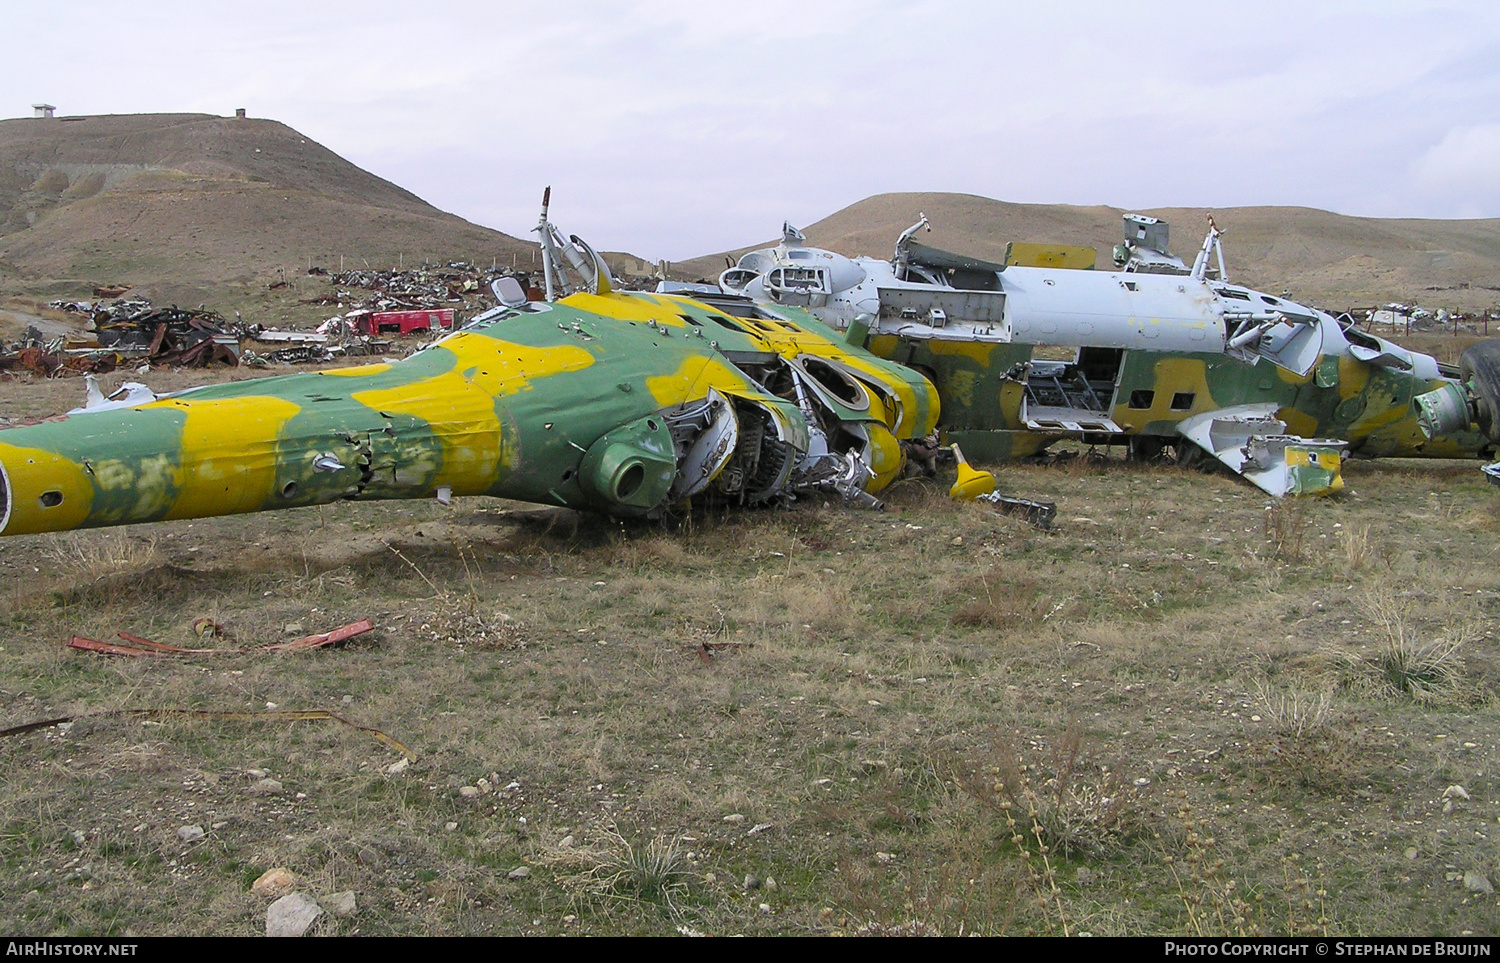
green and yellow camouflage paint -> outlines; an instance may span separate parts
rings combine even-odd
[[[1428,437],[1421,428],[1415,398],[1453,383],[1452,377],[1423,377],[1410,371],[1374,365],[1349,357],[1324,354],[1311,372],[1302,376],[1271,364],[1249,365],[1217,353],[1122,352],[1107,413],[1127,437],[1175,444],[1178,424],[1196,415],[1247,404],[1274,403],[1289,432],[1308,438],[1343,438],[1357,457],[1475,457],[1493,444],[1473,425]],[[1029,430],[1020,417],[1025,385],[1020,372],[1032,359],[1036,346],[1016,343],[953,342],[874,336],[867,345],[874,354],[914,367],[937,385],[942,398],[941,432],[958,442],[976,462],[996,462],[1031,456],[1067,434]]]
[[[805,245],[803,235],[786,224],[778,246],[749,252],[718,278],[721,287],[772,305],[799,304],[845,332],[850,343],[922,372],[937,386],[942,399],[941,432],[977,462],[996,462],[1035,454],[1062,438],[1126,446],[1139,457],[1154,457],[1169,448],[1184,461],[1206,452],[1272,495],[1337,491],[1342,456],[1468,456],[1490,454],[1500,439],[1500,342],[1480,342],[1456,369],[1365,332],[1322,311],[1227,281],[1219,228],[1212,222],[1192,267],[1166,252],[1167,225],[1155,218],[1127,214],[1115,271],[1095,271],[1092,248],[1012,243],[1003,265],[927,247],[913,240],[928,225],[925,215],[898,237],[893,258],[850,257]],[[1500,482],[1500,464],[1488,470]]]
[[[809,315],[794,310],[736,309],[736,314],[687,298],[609,292],[493,311],[405,360],[197,388],[131,406],[102,406],[0,431],[0,534],[11,535],[291,508],[342,500],[489,495],[629,516],[659,513],[669,507],[686,450],[714,406],[727,451],[711,451],[688,489],[748,502],[790,497],[802,489],[872,495],[897,475],[904,457],[899,442],[931,432],[939,413],[936,389],[919,374],[851,345]],[[746,486],[760,470],[762,488]]]

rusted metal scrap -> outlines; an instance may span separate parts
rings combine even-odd
[[[127,359],[182,366],[239,365],[240,341],[253,329],[239,321],[229,322],[216,312],[205,309],[153,308],[148,300],[118,299],[110,303],[54,302],[52,307],[90,315],[92,338],[60,337],[47,340],[33,328],[10,346],[0,345],[0,371],[27,371],[44,378],[74,372],[103,374],[114,370]]]
[[[133,299],[98,305],[92,313],[92,328],[100,346],[134,356],[143,356],[154,362],[188,366],[206,366],[218,363],[234,366],[239,363],[240,340],[252,330],[241,322],[229,322],[216,312],[200,306],[197,310],[181,309],[174,305],[167,308],[155,308],[145,299]]]
[[[312,635],[288,642],[265,646],[260,650],[269,651],[288,651],[322,647],[338,643],[373,630],[373,625],[370,619],[364,619],[338,628],[326,633]]]
[[[69,642],[68,647],[102,654],[135,657],[168,657],[210,655],[227,655],[304,650],[329,646],[371,631],[374,625],[370,619],[364,619],[327,632],[307,636],[288,642],[249,647],[188,649],[160,643],[124,632],[116,633],[126,644],[101,641],[75,635]]]
[[[115,362],[113,355],[102,357],[73,353],[66,350],[66,339],[61,337],[47,338],[34,327],[29,327],[22,337],[8,344],[0,343],[0,372],[23,371],[42,377],[52,377],[73,371],[102,373],[114,370]]]
[[[304,299],[299,303],[308,304],[349,306],[379,311],[402,310],[431,310],[443,308],[472,309],[491,306],[485,298],[491,283],[500,277],[515,277],[524,290],[530,286],[531,273],[495,266],[488,269],[457,260],[445,265],[396,270],[350,270],[326,275],[335,288],[335,294]],[[375,292],[374,296],[358,297],[351,289]]]
[[[154,709],[116,710],[59,717],[27,723],[0,730],[0,738],[12,736],[90,718],[120,717],[153,718],[190,717],[234,721],[257,722],[334,721],[366,733],[394,749],[413,762],[417,759],[416,752],[379,729],[358,724],[329,710],[282,710],[258,712],[175,709]]]

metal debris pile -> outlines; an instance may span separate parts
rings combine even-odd
[[[319,364],[331,362],[340,357],[381,356],[389,355],[397,357],[406,355],[411,349],[388,340],[363,337],[351,338],[340,343],[332,343],[326,336],[308,336],[297,343],[266,352],[247,350],[243,353],[241,363],[247,366],[262,368],[272,365]],[[295,332],[268,332],[262,334],[295,334]],[[274,343],[282,339],[270,339]]]
[[[347,316],[337,315],[325,321],[312,332],[256,328],[253,337],[259,342],[284,346],[267,352],[245,351],[241,362],[247,366],[264,367],[274,364],[328,363],[339,357],[353,357],[383,355],[403,356],[411,349],[393,341],[362,333],[356,321],[358,315],[371,313],[367,311],[351,311]]]
[[[218,363],[233,366],[239,364],[240,340],[254,330],[240,322],[229,322],[217,313],[201,307],[187,311],[177,307],[155,308],[143,298],[102,303],[74,302],[79,313],[87,307],[91,325],[86,333],[46,338],[32,326],[20,340],[0,347],[0,371],[25,371],[48,378],[73,373],[106,373],[128,363],[165,364],[202,367]]]
[[[115,366],[111,363],[101,368],[91,359],[68,354],[64,351],[65,339],[61,337],[47,338],[35,327],[29,327],[24,335],[10,344],[0,343],[0,372],[28,372],[45,377],[67,372],[110,371]]]
[[[526,289],[531,276],[508,269],[482,269],[463,261],[455,261],[439,267],[425,267],[409,270],[351,270],[327,275],[335,294],[301,300],[303,304],[329,305],[377,311],[430,309],[449,307],[461,310],[482,309],[492,307],[492,299],[487,297],[490,283],[500,277],[515,276]],[[327,274],[320,268],[312,268],[308,274]],[[371,295],[357,295],[355,290],[375,293]]]
[[[1407,334],[1434,330],[1488,336],[1491,322],[1500,324],[1500,309],[1471,312],[1439,308],[1434,311],[1413,304],[1391,303],[1379,307],[1367,308],[1351,308],[1341,312],[1330,312],[1338,316],[1348,317],[1350,323],[1369,331],[1381,326],[1387,326],[1403,330]]]
[[[254,329],[239,321],[231,322],[201,305],[195,311],[175,307],[155,308],[145,299],[130,299],[97,306],[91,316],[91,328],[100,347],[113,350],[121,357],[142,358],[153,363],[200,367],[220,363],[230,366],[239,365],[240,340],[252,334]]]
[[[386,339],[363,337],[344,330],[320,333],[276,330],[242,322],[237,313],[233,321],[201,305],[196,309],[153,306],[148,300],[137,298],[109,302],[51,302],[51,308],[90,315],[88,332],[49,338],[32,326],[23,337],[9,344],[0,343],[0,372],[25,372],[44,377],[111,372],[124,365],[225,366],[316,363],[326,363],[337,357],[405,353]],[[251,340],[280,346],[263,352],[242,350],[242,341]]]

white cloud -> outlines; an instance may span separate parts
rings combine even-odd
[[[6,30],[34,41],[14,45],[0,65],[0,90],[14,92],[8,114],[44,98],[68,113],[200,111],[276,118],[448,210],[517,235],[532,225],[541,186],[558,187],[558,221],[603,246],[675,259],[773,236],[783,217],[810,222],[864,196],[885,191],[957,190],[1012,200],[1129,206],[1303,204],[1362,214],[1405,216],[1500,212],[1483,150],[1500,119],[1500,6],[1490,2],[1269,2],[1225,7],[1185,1],[1139,5],[1071,0],[1056,3],[821,0],[575,2],[566,6],[455,0],[422,8],[399,2],[250,3],[212,13],[189,2],[117,4],[63,0],[12,10]]]
[[[1413,166],[1413,180],[1417,188],[1431,198],[1447,216],[1459,217],[1500,216],[1500,123],[1451,129],[1441,140],[1419,157]]]

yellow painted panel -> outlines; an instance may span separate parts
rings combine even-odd
[[[1122,427],[1139,429],[1152,422],[1163,420],[1181,420],[1193,414],[1221,407],[1214,400],[1206,378],[1206,366],[1203,361],[1190,358],[1164,358],[1156,363],[1152,406],[1148,409],[1131,409],[1127,397],[1114,407],[1112,419]],[[1170,406],[1174,393],[1191,392],[1195,395],[1193,406],[1186,411],[1173,411]]]
[[[891,376],[881,368],[861,357],[840,354],[836,360],[870,380],[884,386],[887,392],[895,397],[900,403],[900,424],[892,424],[892,415],[888,412],[880,418],[896,433],[898,438],[924,437],[931,432],[938,419],[940,402],[937,391],[930,383],[924,382],[923,392],[926,398],[922,399],[929,417],[925,423],[916,423],[914,419],[918,409],[917,390],[904,378]],[[867,394],[876,394],[866,386]]]
[[[612,322],[638,322],[643,323],[654,320],[661,324],[685,328],[690,326],[678,316],[678,306],[663,302],[657,298],[633,295],[617,294],[602,296],[586,293],[577,293],[561,300],[559,304],[602,316]]]
[[[377,363],[368,365],[324,370],[318,373],[329,376],[352,377],[365,376],[377,374],[390,370],[393,366],[388,363]]]
[[[1039,267],[1090,270],[1096,266],[1097,251],[1091,247],[1023,242],[1009,242],[1006,248],[1005,265],[1010,266]]]
[[[988,368],[995,345],[976,341],[946,341],[934,339],[927,343],[928,348],[934,356],[949,356],[966,357],[974,361],[982,368]]]
[[[175,405],[185,414],[179,466],[170,479],[171,486],[179,491],[166,518],[193,518],[249,511],[263,503],[276,483],[276,443],[285,424],[302,410],[297,404],[270,395],[196,403],[184,400]],[[133,482],[146,496],[168,479],[147,478],[144,473]]]
[[[1304,437],[1313,437],[1317,432],[1317,426],[1316,419],[1298,409],[1291,407],[1285,407],[1277,410],[1276,417],[1286,424],[1288,433]]]
[[[475,494],[489,489],[494,483],[499,466],[502,444],[500,422],[494,406],[494,394],[475,384],[481,379],[477,373],[473,382],[454,371],[401,387],[353,393],[354,400],[375,410],[408,416],[426,423],[443,448],[443,467],[432,483],[436,486],[449,485],[455,494]]]
[[[1340,398],[1346,400],[1358,394],[1364,389],[1369,377],[1369,365],[1350,357],[1339,357],[1339,378],[1338,385]]]
[[[44,450],[18,447],[0,443],[0,464],[4,465],[10,488],[11,515],[6,525],[5,534],[26,534],[75,528],[87,518],[92,504],[94,488],[84,468],[68,459]],[[39,500],[42,494],[51,491],[61,492],[64,500],[53,508],[43,508]]]
[[[687,357],[676,371],[671,374],[646,378],[647,387],[658,404],[664,407],[705,396],[709,388],[737,391],[752,387],[751,383],[739,370],[711,355]]]
[[[561,373],[581,370],[594,365],[595,357],[582,346],[570,345],[535,347],[478,335],[466,334],[451,339],[442,345],[456,355],[457,363],[453,370],[445,374],[415,382],[407,386],[373,392],[355,393],[356,400],[362,400],[362,395],[385,396],[390,392],[399,397],[409,393],[431,398],[434,385],[448,385],[438,391],[456,391],[470,382],[458,372],[473,371],[471,382],[492,396],[502,396],[529,390],[534,380]]]
[[[893,434],[881,425],[867,422],[865,426],[870,441],[871,469],[874,475],[867,487],[870,493],[878,492],[888,486],[900,473],[905,463],[904,453],[899,442]]]

